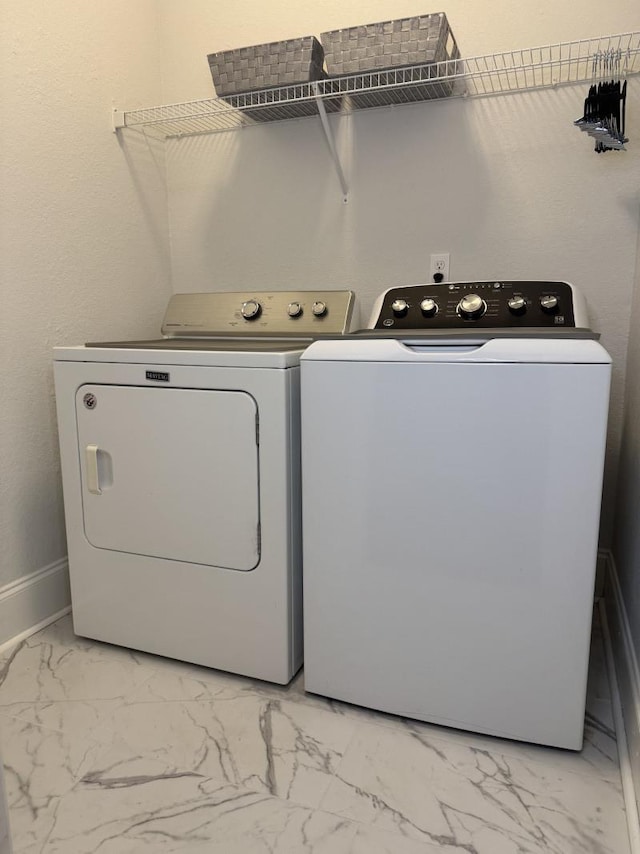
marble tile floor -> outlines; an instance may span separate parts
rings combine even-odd
[[[67,616],[0,656],[0,728],[15,854],[137,854],[141,852],[187,852],[193,854],[547,854],[630,854],[602,638],[594,623],[584,750],[574,753],[483,737],[376,713],[304,693],[302,674],[284,688],[75,637]]]

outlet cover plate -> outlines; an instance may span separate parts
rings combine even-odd
[[[449,253],[436,253],[430,255],[430,280],[434,281],[434,275],[438,273],[442,274],[443,277],[441,281],[449,281],[450,256]]]

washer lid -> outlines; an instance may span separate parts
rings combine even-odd
[[[469,335],[454,337],[412,336],[401,339],[351,336],[338,340],[313,342],[302,357],[302,363],[316,361],[427,363],[450,363],[455,362],[485,364],[513,363],[610,364],[611,358],[604,348],[595,340],[588,338],[569,338],[493,337],[483,340],[476,335]]]

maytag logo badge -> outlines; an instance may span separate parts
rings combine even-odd
[[[149,380],[159,382],[170,382],[170,373],[166,372],[147,370],[146,373],[146,379]]]

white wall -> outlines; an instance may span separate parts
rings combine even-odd
[[[112,105],[157,103],[161,98],[155,0],[95,0],[79,3],[74,0],[3,0],[0,10],[0,165],[0,265],[2,286],[0,320],[1,377],[0,458],[0,596],[15,581],[63,559],[66,554],[52,378],[52,346],[60,344],[157,332],[170,287],[163,154],[138,137],[121,144],[109,128]]]
[[[351,191],[346,206],[316,118],[256,127],[237,132],[172,141],[167,146],[173,282],[176,291],[329,286],[354,288],[366,315],[376,294],[390,285],[426,281],[430,252],[450,251],[453,278],[560,278],[581,286],[592,308],[592,322],[615,361],[602,542],[610,543],[614,484],[621,425],[624,367],[638,228],[637,192],[640,185],[640,145],[631,145],[627,153],[594,154],[592,143],[571,124],[582,112],[586,85],[558,90],[367,111],[331,119]],[[206,0],[159,0],[165,102],[211,97],[213,93],[206,56],[209,52],[423,12],[425,3],[349,0],[293,4],[279,0],[264,5],[252,0],[217,5]],[[593,0],[581,4],[579,17],[568,0],[519,5],[491,0],[479,4],[450,0],[445,8],[463,56],[620,32],[640,27],[637,0],[616,0],[605,7]],[[640,80],[634,79],[630,87],[627,130],[632,140],[640,138]]]
[[[620,457],[612,573],[607,591],[608,608],[625,719],[625,726],[639,810],[640,806],[640,386],[638,381],[640,376],[640,234],[637,249],[635,284],[631,314],[625,392],[624,423]]]
[[[636,651],[640,660],[640,386],[639,382],[640,374],[640,238],[637,256],[636,283],[630,320],[630,328],[625,395],[624,431],[620,459],[620,469],[614,547],[614,554]]]

